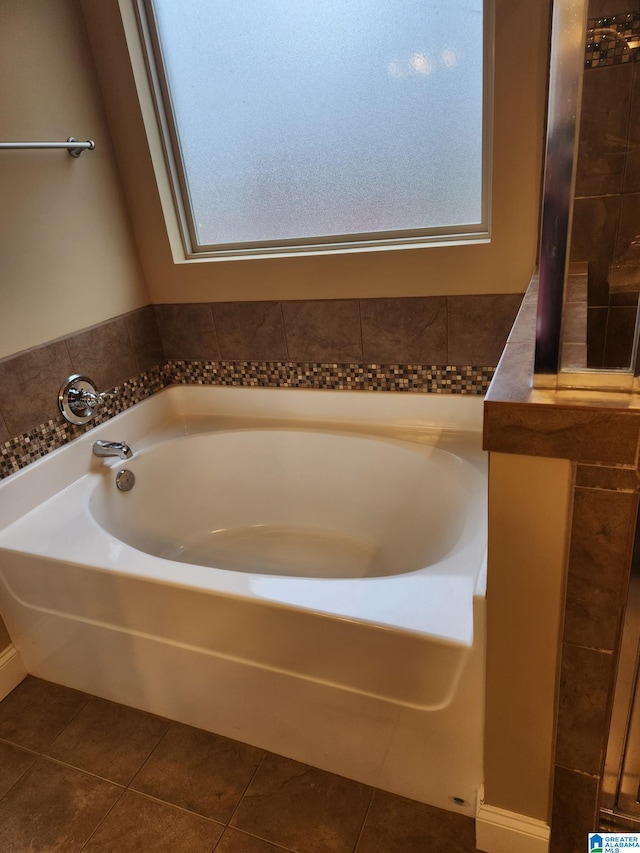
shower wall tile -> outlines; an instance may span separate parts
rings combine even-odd
[[[628,306],[613,306],[608,309],[607,320],[607,328],[603,360],[603,367],[608,368],[630,368],[637,313],[637,308]]]
[[[572,263],[570,265],[565,288],[565,300],[571,302],[586,302],[587,298],[588,263]]]
[[[639,294],[637,291],[625,290],[618,290],[610,292],[610,306],[617,307],[632,307],[636,308],[638,304],[638,298]]]
[[[363,361],[362,341],[358,301],[354,300],[327,300],[325,301],[289,301],[283,303],[284,321],[289,358],[293,361],[310,361],[334,363],[351,363]]]
[[[561,370],[583,370],[587,364],[587,347],[586,343],[582,344],[574,343],[563,343],[561,353]]]
[[[501,294],[448,297],[448,364],[497,364],[522,301],[522,294]]]
[[[588,307],[587,312],[587,366],[591,368],[599,368],[603,367],[604,350],[606,339],[607,324],[609,309],[604,307]]]
[[[18,435],[53,417],[57,412],[57,399],[60,386],[65,378],[75,371],[64,341],[59,341],[41,347],[37,347],[0,361],[0,409],[10,436]]]
[[[616,648],[620,627],[620,603],[627,587],[637,506],[637,496],[633,493],[579,487],[575,489],[566,595],[564,641],[593,649],[612,651]]]
[[[413,298],[384,298],[360,300],[364,360],[369,362],[386,363],[411,363],[439,365],[447,363],[447,297],[417,297]]]
[[[168,304],[155,306],[155,312],[166,358],[188,360],[216,360],[220,358],[220,354],[210,305],[206,303],[186,303],[184,304]]]
[[[3,418],[0,413],[0,443],[2,443],[9,440],[10,436],[11,437],[9,433]]]
[[[216,303],[212,305],[213,315],[219,346],[221,360],[276,361],[286,361],[288,356],[285,338],[282,308],[279,302],[266,302],[248,302]]]
[[[624,185],[624,193],[640,192],[640,65],[636,62],[633,68],[633,78],[631,100],[631,108],[626,169]]]
[[[137,364],[127,327],[127,323],[124,316],[106,323],[73,335],[66,339],[67,347],[75,372],[86,375],[94,381],[100,391],[114,387],[137,373]],[[65,378],[60,377],[59,384]]]
[[[620,196],[597,196],[587,198],[577,198],[574,204],[571,247],[570,254],[571,261],[588,262],[588,301],[590,306],[609,306],[608,272],[614,256],[618,218],[620,207]]]
[[[554,774],[554,784],[552,824],[553,829],[550,845],[550,853],[576,853],[577,839],[586,839],[586,831],[596,831],[598,827],[598,803],[599,781],[598,777],[556,766]]]
[[[618,65],[600,69],[584,74],[575,196],[595,196],[622,192],[626,154],[626,141],[628,130],[633,65]]]
[[[150,305],[126,316],[126,321],[138,368],[139,373],[150,369],[164,361],[164,351],[153,306]]]
[[[631,243],[636,239],[640,239],[640,193],[631,193],[623,196],[615,250],[615,256],[621,260],[640,262],[640,247],[631,247]]]
[[[613,683],[614,671],[613,655],[608,652],[582,648],[565,642],[563,646],[560,682],[557,730],[556,763],[563,767],[594,775],[600,775],[604,758],[604,750],[606,742],[608,717],[608,702]]]
[[[587,339],[587,302],[573,302],[565,301],[562,323],[562,339],[564,343],[585,343]]]
[[[588,9],[588,18],[599,18],[607,16],[615,15],[623,11],[636,11],[640,10],[640,3],[636,0],[589,0]]]

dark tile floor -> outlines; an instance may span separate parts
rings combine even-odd
[[[456,853],[474,853],[474,820],[408,800],[250,746],[28,676],[0,705],[0,852],[5,853],[33,853],[40,851],[67,853],[275,853],[425,853],[440,850]]]

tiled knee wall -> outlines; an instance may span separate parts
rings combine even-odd
[[[0,361],[0,478],[10,474],[172,383],[484,394],[487,389],[521,301],[521,294],[493,295],[272,302],[196,303],[149,306],[49,343],[13,355]],[[64,420],[57,409],[58,389],[66,377],[74,372],[90,376],[100,389],[117,391],[92,424],[75,428]]]

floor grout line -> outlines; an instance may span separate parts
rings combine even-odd
[[[267,751],[263,751],[262,756],[238,800],[230,816],[227,821],[226,826],[231,826],[231,822],[238,810],[249,788],[263,764],[267,756]]]
[[[33,762],[19,775],[5,792],[0,798],[0,802],[5,798],[14,787],[26,774],[34,765],[37,761],[38,757],[37,755]]]
[[[158,740],[154,747],[151,750],[146,757],[141,763],[127,784],[127,788],[131,788],[131,786],[163,741],[172,727],[173,722],[168,720],[168,724],[165,730]]]
[[[352,853],[357,853],[357,849],[363,834],[368,817],[372,807],[375,794],[375,789],[372,788],[370,797],[368,805],[364,815],[362,823],[356,840],[354,845],[352,849]]]
[[[225,831],[217,843],[216,848],[221,843],[227,830],[231,830],[249,838],[262,842],[271,846],[278,851],[282,851],[285,853],[304,853],[304,851],[297,850],[294,848],[286,847],[263,836],[232,826],[225,827]]]
[[[81,853],[85,850],[90,841],[96,834],[106,819],[120,801],[126,792],[126,788],[124,788],[111,806],[99,821],[81,847],[76,853]]]
[[[38,751],[20,744],[5,737],[0,737],[0,742],[29,753],[34,755],[37,757],[41,757],[42,753],[38,752]]]
[[[62,759],[47,755],[40,755],[39,758],[50,763],[59,765],[95,779],[121,789],[126,790],[128,786],[123,783],[115,781],[99,774],[78,766]]]
[[[197,817],[205,821],[215,824],[220,827],[226,828],[227,824],[180,805],[164,800],[147,793],[137,790],[133,788],[127,787],[125,791],[144,798],[159,804],[184,813],[191,816]]]
[[[80,713],[89,703],[94,697],[87,694],[83,694],[87,697],[85,702],[79,707],[72,717],[63,727],[43,748],[40,753],[43,757],[46,750],[63,734]],[[75,688],[67,688],[71,690]],[[79,690],[74,692],[80,692]]]

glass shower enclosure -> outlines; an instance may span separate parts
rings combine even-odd
[[[637,388],[637,319],[640,288],[640,63],[640,0],[558,0],[554,5],[546,160],[540,258],[540,293],[538,307],[535,379],[536,387],[618,389]]]

